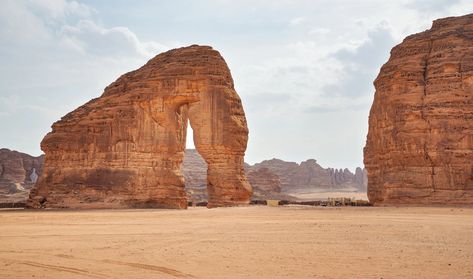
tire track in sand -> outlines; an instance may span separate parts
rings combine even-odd
[[[86,270],[70,267],[59,265],[42,264],[42,263],[30,261],[25,261],[8,259],[4,259],[2,260],[13,262],[11,263],[26,265],[41,268],[64,272],[80,275],[91,278],[97,278],[101,279],[104,278],[108,278],[106,275],[98,273],[94,273]]]
[[[165,267],[146,264],[135,263],[129,262],[124,262],[113,260],[102,260],[102,262],[112,264],[124,265],[127,266],[137,268],[154,271],[156,271],[170,275],[179,278],[195,278],[193,275],[181,272],[177,270]]]

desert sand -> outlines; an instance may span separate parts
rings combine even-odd
[[[296,198],[301,201],[327,200],[329,198],[339,198],[343,197],[348,198],[353,198],[357,200],[364,200],[368,201],[368,198],[366,192],[351,192],[343,191],[327,192],[321,191],[317,192],[313,191],[312,192],[296,193],[290,193],[290,195]]]
[[[101,210],[67,211],[0,211],[0,278],[7,278],[473,278],[473,208],[401,208],[379,207],[356,208],[352,207],[330,208],[295,206],[280,207],[250,206],[235,208],[191,208],[187,210]]]

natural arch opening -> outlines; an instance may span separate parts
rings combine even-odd
[[[207,203],[208,199],[207,182],[207,177],[208,165],[197,150],[194,143],[192,128],[188,120],[187,126],[185,152],[183,162],[181,166],[181,173],[183,174],[185,182],[185,189],[188,201],[194,205],[201,204],[203,205]]]

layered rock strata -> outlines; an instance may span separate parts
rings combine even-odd
[[[265,168],[270,172],[278,176],[280,180],[280,185],[281,191],[288,194],[301,192],[324,191],[365,191],[367,182],[364,169],[357,168],[355,175],[347,169],[322,168],[315,159],[311,159],[304,161],[299,164],[294,162],[289,162],[278,159],[272,159],[263,161],[252,166],[247,166],[247,171],[253,171]],[[258,187],[256,183],[252,186]]]
[[[248,179],[254,190],[253,198],[258,199],[283,199],[281,193],[281,184],[279,176],[275,174],[268,169],[263,167],[255,170],[248,171],[247,175]],[[284,197],[285,200],[289,197]]]
[[[473,14],[441,19],[433,21],[432,29],[407,37],[403,42],[392,49],[390,59],[383,66],[374,83],[376,92],[369,119],[369,131],[364,152],[364,160],[368,175],[368,194],[370,201],[376,205],[385,204],[435,204],[439,205],[456,204],[473,204]]]
[[[249,202],[252,191],[244,172],[243,159],[247,144],[248,130],[242,104],[235,90],[230,72],[222,56],[210,47],[194,45],[161,53],[137,70],[125,74],[106,88],[100,97],[92,100],[65,116],[52,126],[52,130],[42,141],[41,148],[45,153],[45,163],[42,174],[31,192],[28,202],[29,207],[76,208],[121,208],[140,207],[187,208],[187,200],[184,188],[184,179],[180,169],[183,160],[188,120],[192,126],[195,146],[208,165],[207,180],[209,207],[245,204]]]
[[[44,156],[33,157],[27,154],[14,151],[4,148],[0,149],[0,202],[4,202],[8,201],[12,202],[19,201],[24,201],[27,197],[32,187],[41,173]]]

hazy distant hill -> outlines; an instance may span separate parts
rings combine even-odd
[[[299,164],[292,162],[288,162],[278,159],[271,159],[253,165],[245,164],[245,170],[250,183],[254,187],[254,198],[292,198],[287,196],[292,194],[319,191],[339,191],[366,192],[367,182],[366,171],[358,167],[354,174],[347,169],[322,168],[314,159],[310,159]],[[206,177],[207,165],[195,149],[187,149],[183,165],[183,171],[186,181],[186,187],[188,192],[192,198],[199,200],[205,199],[206,195]]]

